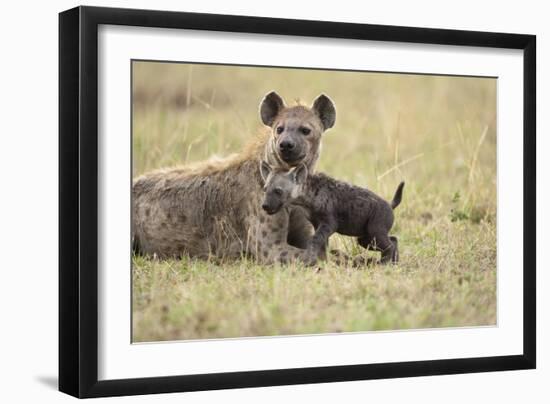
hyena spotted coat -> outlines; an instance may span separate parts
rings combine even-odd
[[[249,254],[264,263],[286,262],[297,260],[310,264],[315,260],[304,250],[313,233],[312,225],[307,221],[304,210],[298,207],[282,210],[274,215],[267,215],[261,208],[263,196],[263,182],[260,172],[261,161],[266,160],[271,166],[287,170],[303,163],[313,172],[320,153],[322,133],[334,125],[336,112],[332,102],[326,95],[319,95],[310,108],[302,105],[287,106],[278,94],[272,92],[265,96],[260,106],[260,114],[262,121],[270,130],[250,143],[243,151],[222,160],[212,160],[178,168],[163,169],[141,176],[133,181],[133,205],[132,232],[134,251],[146,254],[155,254],[160,257],[177,257],[186,254],[193,257],[237,258]]]

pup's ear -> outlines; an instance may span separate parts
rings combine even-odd
[[[308,174],[308,170],[306,165],[304,164],[300,164],[294,171],[294,178],[296,183],[299,184],[304,184],[307,178]]]
[[[285,106],[283,99],[274,91],[272,91],[265,96],[260,105],[260,116],[263,123],[267,126],[271,127],[273,124],[276,117],[279,113]]]
[[[261,176],[265,184],[265,181],[266,183],[268,177],[272,170],[271,166],[266,162],[267,161],[262,160],[260,166],[260,170]]]
[[[320,94],[313,102],[312,109],[320,119],[322,123],[325,131],[335,125],[336,112],[334,104],[330,98],[324,94]]]

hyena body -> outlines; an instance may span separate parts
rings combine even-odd
[[[335,109],[329,98],[323,95],[318,97],[311,108],[299,105],[286,107],[283,101],[274,91],[265,97],[261,104],[260,113],[263,123],[272,129],[239,153],[222,160],[205,162],[180,168],[164,169],[143,176],[135,180],[133,186],[133,212],[132,229],[134,249],[145,254],[155,254],[161,257],[176,257],[186,254],[195,257],[211,256],[233,258],[239,257],[244,254],[251,255],[263,263],[286,262],[296,259],[309,263],[313,260],[304,249],[312,235],[312,227],[301,208],[283,209],[275,215],[267,215],[261,208],[263,193],[263,183],[260,173],[261,160],[267,160],[272,166],[287,169],[304,163],[312,172],[319,157],[322,132],[333,126],[335,119]]]
[[[325,251],[330,236],[336,232],[343,235],[355,237],[362,247],[373,249],[382,253],[381,263],[398,262],[398,241],[396,237],[388,235],[394,223],[393,210],[401,203],[404,182],[400,182],[391,204],[370,190],[337,180],[322,173],[308,175],[307,167],[303,165],[288,171],[274,169],[266,162],[262,162],[261,175],[265,183],[265,197],[261,206],[267,213],[276,215],[281,210],[293,205],[303,206],[309,213],[309,217],[316,229],[315,233],[308,248],[310,254],[317,256]]]

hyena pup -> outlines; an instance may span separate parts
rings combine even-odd
[[[322,253],[326,247],[329,237],[336,232],[343,235],[357,237],[360,245],[365,248],[373,249],[382,253],[381,263],[398,262],[398,242],[396,237],[388,235],[394,223],[394,217],[393,210],[401,203],[404,182],[400,183],[390,204],[370,190],[339,181],[321,173],[309,174],[306,165],[301,165],[292,170],[283,171],[279,169],[273,169],[266,161],[261,162],[261,173],[265,183],[262,209],[271,216],[290,204],[304,207],[310,214],[309,218],[316,229],[315,234],[308,249],[315,255]]]

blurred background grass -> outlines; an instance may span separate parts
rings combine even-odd
[[[321,92],[330,96],[337,108],[336,126],[324,134],[322,152],[317,169],[337,178],[367,187],[389,199],[400,180],[406,181],[403,203],[396,212],[396,224],[393,231],[400,239],[401,263],[394,271],[376,278],[388,293],[406,286],[411,296],[378,316],[359,311],[354,315],[343,307],[351,302],[342,301],[331,309],[334,315],[347,312],[344,323],[331,328],[334,318],[323,321],[310,313],[300,321],[293,310],[281,317],[281,309],[264,309],[263,328],[254,323],[248,331],[237,322],[230,327],[227,318],[241,318],[240,322],[250,323],[245,310],[254,302],[271,308],[276,300],[275,290],[258,286],[257,294],[231,294],[231,282],[240,290],[241,277],[220,278],[219,272],[229,270],[239,274],[245,267],[253,279],[274,276],[272,268],[263,269],[248,263],[218,267],[216,271],[198,271],[205,263],[190,261],[158,263],[142,258],[134,259],[134,336],[136,340],[150,340],[316,332],[468,325],[495,324],[496,313],[496,79],[421,75],[144,62],[133,62],[133,171],[134,177],[156,168],[203,160],[215,155],[223,156],[237,151],[262,128],[258,112],[259,103],[266,93],[275,89],[290,104],[299,99],[309,105]],[[214,302],[233,301],[224,316],[214,316],[212,322],[219,325],[207,331],[195,319],[206,314],[193,311],[193,303],[200,307],[201,295],[193,297],[192,289],[204,293],[205,278],[215,296]],[[391,294],[371,295],[365,283],[373,282],[373,271],[363,271],[355,275],[357,287],[368,297],[368,307],[386,307]],[[428,313],[426,321],[404,309],[426,291],[426,283],[433,284],[434,277],[442,279],[431,300],[419,299],[424,302],[418,310]],[[339,288],[327,288],[336,281],[326,276],[326,285],[308,294],[312,309],[323,300],[339,293]],[[354,255],[361,252],[353,240],[337,236],[331,239],[332,244]],[[298,294],[307,284],[309,273],[302,278],[293,275],[286,286]],[[164,285],[162,280],[167,267],[182,276]],[[483,283],[463,282],[479,275]],[[175,310],[182,315],[165,316],[165,310]],[[448,307],[436,306],[436,302],[448,302]],[[200,274],[198,278],[188,277],[189,273]],[[338,270],[329,265],[327,273]],[[444,310],[439,317],[433,313]],[[292,295],[283,300],[293,301]]]

